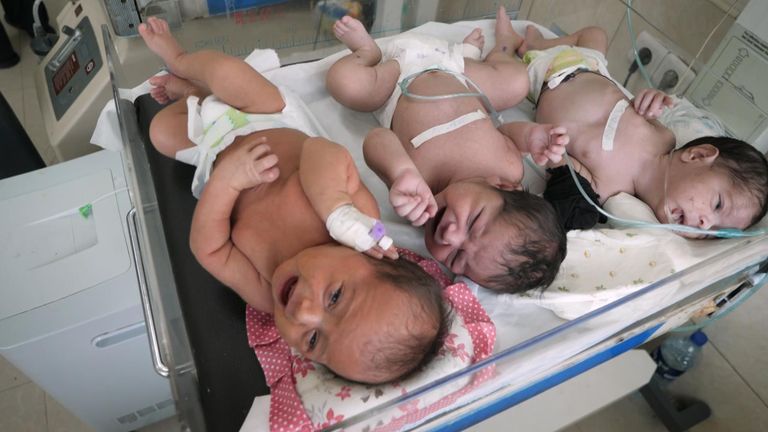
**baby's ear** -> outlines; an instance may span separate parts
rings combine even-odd
[[[681,158],[684,162],[703,162],[710,165],[719,155],[719,150],[714,146],[710,144],[702,144],[684,149]]]

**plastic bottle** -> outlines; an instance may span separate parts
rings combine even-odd
[[[652,357],[657,364],[656,374],[670,381],[675,379],[693,366],[700,354],[701,348],[708,340],[707,335],[698,330],[690,335],[675,335],[668,338],[652,353]]]

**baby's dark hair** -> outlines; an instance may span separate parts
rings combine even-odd
[[[443,346],[451,324],[451,311],[443,297],[441,285],[417,264],[401,256],[398,260],[383,259],[374,261],[374,267],[379,280],[389,283],[413,296],[413,301],[409,303],[414,313],[410,323],[415,323],[405,332],[381,332],[375,341],[365,347],[372,352],[365,357],[372,359],[371,371],[373,378],[369,383],[382,383],[401,380],[420,370],[435,357]],[[430,327],[426,333],[419,328]]]
[[[549,202],[539,196],[523,191],[499,191],[505,201],[500,216],[510,225],[514,227],[517,233],[509,238],[500,263],[504,270],[502,273],[490,277],[485,283],[488,288],[505,293],[518,293],[539,287],[545,287],[552,283],[566,254],[567,244],[565,231],[559,222],[555,210]]]
[[[703,144],[709,144],[718,149],[719,154],[712,166],[724,169],[729,174],[736,185],[751,194],[758,204],[758,211],[752,219],[750,225],[759,221],[765,216],[768,209],[768,159],[751,145],[738,139],[724,136],[718,137],[708,136],[695,139],[682,146],[678,151]]]

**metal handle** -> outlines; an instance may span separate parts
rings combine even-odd
[[[126,216],[133,259],[135,264],[141,301],[144,313],[146,325],[150,343],[150,348],[153,365],[156,372],[163,377],[169,377],[169,368],[164,364],[160,355],[160,350],[155,323],[148,292],[143,264],[141,258],[141,254],[136,226],[136,209],[135,207],[130,210]]]
[[[72,29],[66,25],[61,31],[67,36],[67,40],[55,56],[49,63],[47,67],[52,71],[56,71],[70,55],[82,38],[83,34],[79,28]]]

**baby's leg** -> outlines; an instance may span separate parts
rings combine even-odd
[[[350,49],[352,53],[337,61],[330,69],[326,78],[326,86],[329,92],[337,101],[351,109],[367,112],[373,111],[381,107],[386,102],[393,92],[400,73],[399,64],[393,59],[380,64],[382,55],[381,51],[372,38],[367,32],[361,22],[349,16],[345,16],[334,24],[334,35]]]
[[[150,139],[155,148],[162,154],[166,156],[174,159],[178,152],[195,145],[188,139],[187,132],[187,107],[185,99],[180,99],[164,108],[154,116],[151,122],[149,131]]]
[[[521,102],[526,96],[528,91],[528,78],[526,66],[520,62],[516,55],[516,50],[522,43],[522,37],[514,31],[502,5],[497,12],[495,29],[496,37],[496,44],[483,62],[465,59],[465,74],[477,84],[488,97],[496,110],[503,110],[514,106]],[[472,43],[466,39],[464,43]]]
[[[608,43],[607,35],[603,29],[599,27],[586,27],[572,34],[553,39],[545,39],[541,33],[535,26],[529,25],[526,29],[525,41],[519,48],[518,53],[522,56],[529,50],[540,50],[562,45],[576,46],[594,49],[605,55],[607,51]]]
[[[225,103],[245,112],[254,113],[272,113],[281,111],[286,106],[277,88],[245,62],[237,58],[215,51],[201,51],[193,53],[186,53],[172,35],[166,22],[158,18],[150,17],[147,21],[139,26],[139,32],[150,49],[161,57],[173,73],[181,78],[200,83]]]

